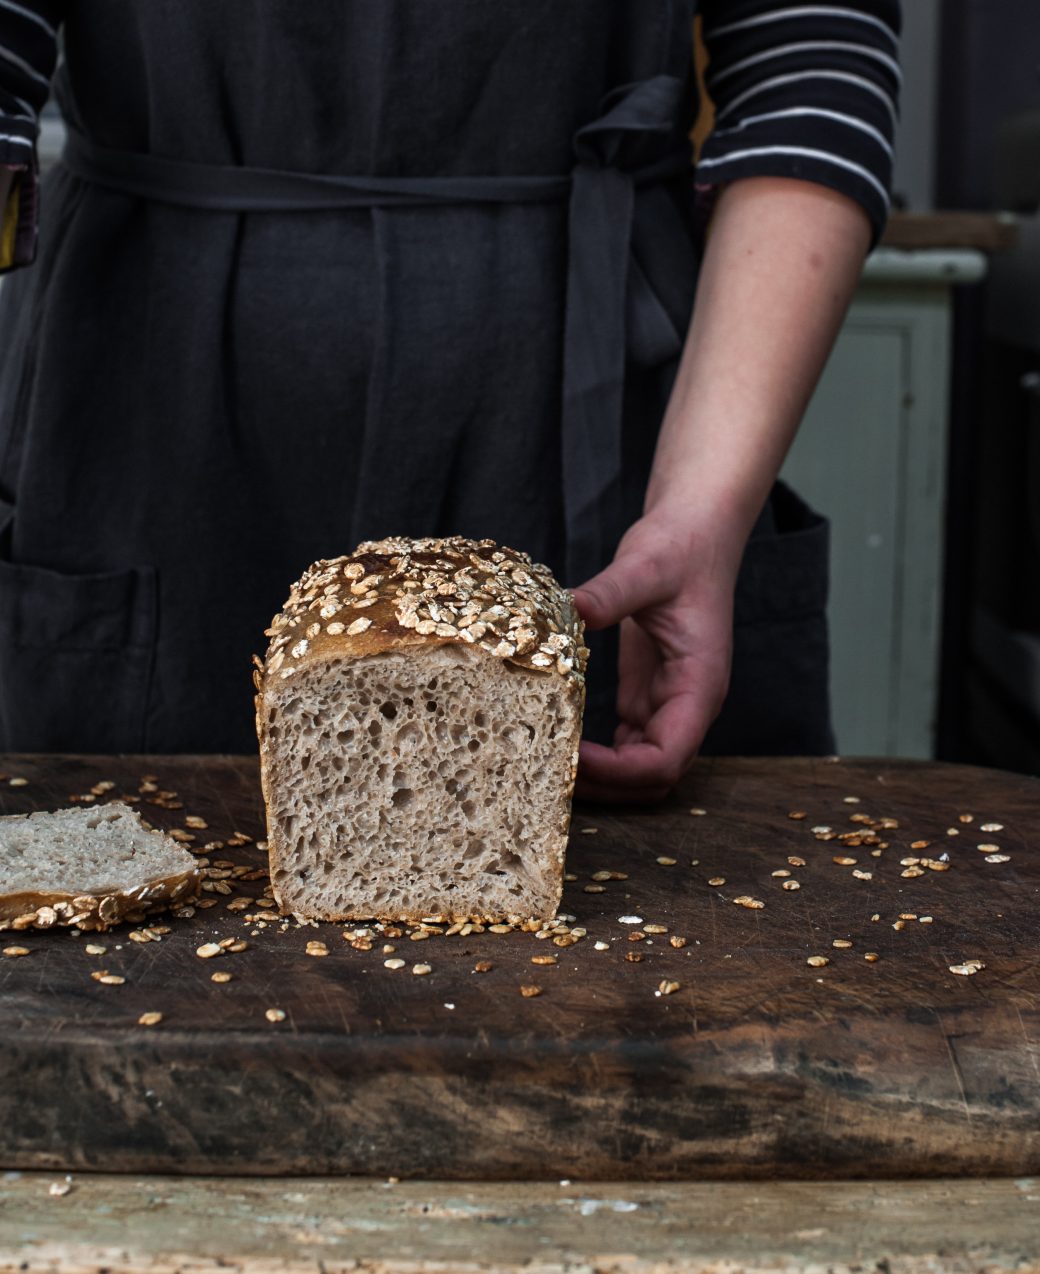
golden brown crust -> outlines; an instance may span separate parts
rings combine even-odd
[[[264,661],[254,657],[256,686],[261,692],[267,679],[286,679],[311,660],[331,655],[361,657],[409,646],[454,642],[476,646],[499,658],[542,673],[558,675],[583,691],[588,652],[583,639],[584,626],[568,593],[560,587],[547,567],[533,562],[527,554],[497,545],[493,540],[441,539],[388,539],[361,543],[351,555],[314,563],[293,586],[286,604],[266,632],[271,639]]]
[[[0,896],[0,931],[76,926],[82,930],[104,931],[123,921],[139,922],[147,915],[164,910],[176,902],[184,902],[197,893],[201,882],[201,873],[197,869],[154,880],[126,891],[106,891],[101,893],[76,895],[63,892],[20,892]]]

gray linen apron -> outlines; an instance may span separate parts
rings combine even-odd
[[[623,531],[636,517],[692,302],[697,264],[688,132],[696,110],[687,0],[153,0],[71,6],[57,93],[72,134],[64,161],[45,179],[39,260],[5,284],[0,311],[0,748],[84,751],[252,751],[251,655],[290,583],[308,563],[384,534],[492,536],[546,562],[573,588],[607,563]],[[781,490],[763,516],[741,577],[733,693],[708,745],[749,752],[829,750],[825,638],[826,526]],[[586,736],[609,740],[613,726],[615,636],[595,637]]]

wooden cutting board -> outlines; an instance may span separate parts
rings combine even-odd
[[[0,960],[0,1167],[213,1173],[343,1173],[454,1178],[870,1177],[957,1174],[1013,1175],[1040,1172],[1040,780],[989,771],[906,761],[702,760],[668,804],[642,809],[576,808],[563,908],[588,935],[568,947],[520,933],[393,939],[403,970],[385,969],[382,938],[367,952],[344,941],[343,926],[251,921],[264,909],[227,910],[237,897],[261,895],[264,881],[238,882],[153,942],[129,941],[130,925],[100,937],[62,932],[3,934],[0,944],[29,947],[29,956]],[[182,828],[189,813],[208,822],[195,843],[264,834],[257,768],[251,757],[0,757],[0,772],[29,783],[0,782],[0,812],[60,807],[104,779],[116,785],[100,799],[137,794],[146,774],[174,798],[146,792],[140,807],[157,826]],[[211,851],[212,858],[256,868],[265,857],[253,843]],[[244,936],[249,949],[206,961],[195,954],[199,944]],[[870,832],[861,815],[900,823],[874,832],[888,847],[848,844],[840,835]],[[912,874],[904,858],[929,858],[949,869]],[[627,873],[589,894],[594,872]],[[126,978],[120,986],[91,980],[99,968]],[[975,958],[986,966],[967,977],[949,970]],[[158,1026],[137,1025],[144,1012],[162,1012]],[[315,939],[328,945],[324,958],[305,953]],[[530,963],[549,952],[555,966]]]

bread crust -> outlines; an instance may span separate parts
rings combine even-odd
[[[256,689],[261,692],[271,678],[287,679],[308,662],[327,655],[358,657],[409,646],[455,642],[479,646],[495,656],[542,673],[555,673],[583,689],[588,652],[583,639],[584,627],[569,593],[558,584],[550,570],[523,553],[486,540],[451,538],[411,540],[400,538],[363,542],[351,555],[315,562],[292,587],[288,600],[265,632],[271,639],[264,659],[254,656]]]
[[[0,896],[0,931],[74,926],[86,931],[104,931],[124,921],[139,922],[148,915],[165,910],[173,903],[185,901],[196,894],[201,881],[200,871],[195,869],[154,880],[128,891],[106,891],[102,893],[76,895],[65,892],[44,892],[26,891]]]
[[[265,634],[271,638],[264,659],[254,656],[255,709],[272,876],[289,858],[289,848],[272,813],[271,760],[264,697],[309,664],[367,657],[398,650],[455,643],[562,682],[575,710],[567,750],[568,772],[550,853],[560,892],[573,789],[577,771],[588,652],[584,642],[584,626],[570,594],[559,585],[551,571],[525,554],[490,541],[451,537],[440,539],[389,539],[361,543],[350,555],[317,561],[305,571]],[[401,908],[390,915],[337,915],[335,919],[423,920],[424,916]],[[507,919],[483,913],[478,919]]]

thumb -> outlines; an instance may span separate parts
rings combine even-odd
[[[665,592],[660,571],[654,568],[653,561],[641,556],[630,555],[617,559],[602,571],[572,592],[577,610],[588,628],[593,631],[613,626],[625,618],[663,599]]]

